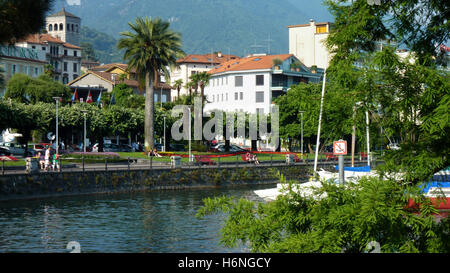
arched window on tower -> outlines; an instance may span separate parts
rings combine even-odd
[[[63,25],[64,24],[60,23],[59,28],[60,31],[64,30],[63,29]]]
[[[79,31],[79,26],[77,25],[75,25],[76,31],[77,34]]]
[[[52,24],[49,24],[48,29],[48,31],[53,31],[53,28]]]
[[[71,24],[71,29],[73,33],[75,31],[74,26],[74,24]]]
[[[54,24],[54,31],[58,31],[58,24]]]
[[[67,31],[70,31],[70,24],[67,24],[67,28],[66,26]]]

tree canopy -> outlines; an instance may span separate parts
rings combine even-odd
[[[30,103],[34,104],[38,102],[45,102],[49,103],[54,101],[53,97],[57,96],[61,97],[66,100],[70,98],[72,93],[69,87],[53,80],[48,76],[44,74],[41,75],[37,78],[32,78],[27,75],[18,73],[12,76],[7,85],[5,96],[5,98],[10,98],[17,101],[25,103]]]
[[[45,15],[50,9],[54,1],[52,0],[23,0],[19,1],[11,0],[2,0],[0,3],[0,44],[7,43],[13,43],[33,33],[37,33],[45,26]]]

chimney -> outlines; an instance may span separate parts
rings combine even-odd
[[[222,54],[220,51],[218,52],[217,53],[218,58],[222,58]]]
[[[315,23],[314,19],[310,19],[310,24],[312,27]]]

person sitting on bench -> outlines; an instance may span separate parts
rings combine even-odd
[[[260,164],[260,163],[256,155],[254,154],[253,153],[252,158],[253,162],[257,165]]]
[[[253,163],[254,161],[254,155],[250,154],[252,153],[247,152],[246,157],[245,157],[247,162],[249,163]]]

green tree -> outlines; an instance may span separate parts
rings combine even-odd
[[[10,0],[0,1],[0,44],[7,43],[13,43],[25,37],[30,34],[37,33],[45,26],[45,15],[50,9],[54,1],[52,0],[24,0],[20,1]]]
[[[400,138],[402,151],[386,153],[386,170],[407,172],[406,180],[416,183],[429,179],[432,174],[449,165],[448,150],[449,129],[448,124],[448,111],[443,110],[448,104],[448,72],[439,70],[437,66],[441,57],[436,49],[441,43],[449,39],[449,1],[432,1],[404,0],[392,2],[384,2],[379,6],[369,6],[366,1],[358,0],[350,4],[346,1],[326,1],[336,21],[327,40],[327,44],[333,56],[328,71],[330,83],[341,90],[342,95],[351,99],[354,106],[358,102],[362,102],[362,109],[371,112],[373,117],[378,116],[378,122],[388,136]],[[395,55],[396,45],[405,45],[411,51],[410,60],[401,60]],[[352,123],[359,124],[355,118]]]
[[[154,147],[154,87],[158,85],[159,77],[161,73],[168,77],[169,73],[166,67],[175,65],[178,58],[184,53],[181,49],[181,39],[179,34],[174,32],[169,29],[170,24],[158,18],[154,19],[141,18],[137,18],[135,24],[128,23],[133,32],[127,31],[120,34],[125,37],[119,40],[118,45],[118,49],[125,49],[124,59],[128,61],[128,69],[135,68],[140,82],[141,86],[145,86],[146,93],[145,100],[145,145],[146,151]]]
[[[223,213],[228,216],[221,231],[221,243],[228,247],[243,245],[249,246],[252,252],[283,253],[359,253],[366,252],[368,243],[375,241],[381,245],[381,252],[390,253],[448,253],[450,246],[448,235],[450,224],[449,218],[444,218],[440,221],[436,221],[433,214],[437,212],[426,198],[419,194],[418,188],[409,188],[392,181],[383,181],[376,178],[363,178],[356,184],[349,183],[345,186],[323,182],[322,187],[314,191],[313,197],[305,197],[293,191],[288,191],[270,203],[256,203],[243,198],[236,200],[231,197],[208,198],[204,200],[204,206],[198,212],[197,217],[203,217],[210,214]],[[406,208],[410,197],[423,204],[418,212]]]
[[[91,43],[86,42],[82,42],[81,44],[82,54],[83,60],[96,61],[98,61],[98,57],[97,57],[94,49]]]
[[[195,82],[191,81],[190,81],[186,83],[184,87],[187,89],[188,89],[189,95],[189,97],[192,97],[192,90],[195,88],[196,84]]]
[[[173,89],[174,87],[177,91],[177,100],[180,96],[180,91],[183,85],[183,80],[181,79],[179,79],[175,81],[173,85]]]
[[[205,87],[209,85],[209,82],[211,78],[211,74],[210,74],[207,72],[201,72],[196,75],[198,75],[199,85],[201,91],[202,105],[202,114],[203,112],[203,106],[205,99],[204,91]]]
[[[53,96],[60,96],[64,99],[69,99],[71,95],[71,92],[69,87],[53,80],[46,75],[45,74],[41,75],[37,78],[32,78],[24,74],[16,74],[8,81],[7,88],[5,95],[5,98],[10,98],[15,100],[19,102],[36,104],[35,103],[39,102],[45,102],[49,103],[54,102]]]
[[[3,73],[5,72],[3,68],[4,67],[0,67],[0,89],[4,89],[3,88],[5,84],[5,78]]]

